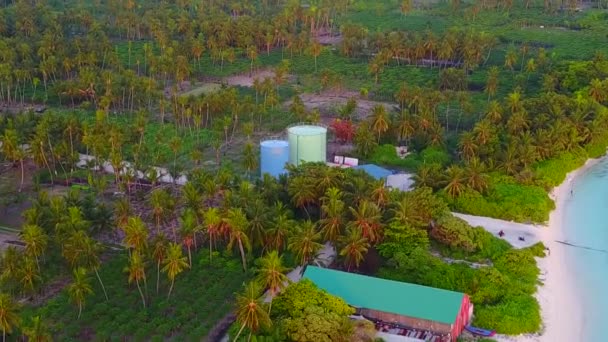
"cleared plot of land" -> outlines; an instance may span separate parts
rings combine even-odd
[[[271,70],[261,70],[250,74],[246,74],[230,76],[225,78],[226,84],[232,86],[253,87],[255,79],[257,79],[261,82],[266,78],[273,78],[276,74]]]
[[[217,83],[202,83],[204,84],[197,85],[192,89],[186,92],[181,94],[181,96],[186,97],[194,96],[195,97],[204,94],[208,94],[216,92],[220,90],[221,88],[221,84]]]
[[[336,115],[340,107],[344,106],[350,98],[355,98],[357,102],[357,107],[355,110],[354,117],[358,119],[364,119],[371,114],[373,108],[377,105],[383,105],[388,112],[398,109],[396,105],[391,103],[361,99],[358,93],[353,91],[343,91],[335,92],[327,91],[320,94],[308,93],[301,94],[300,97],[307,110],[319,109],[323,117],[332,116]],[[291,105],[291,100],[285,103],[285,107]]]

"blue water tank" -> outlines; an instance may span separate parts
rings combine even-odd
[[[267,140],[260,143],[261,150],[260,159],[261,175],[267,173],[277,178],[281,174],[286,173],[285,166],[289,159],[289,144],[287,141],[279,140]]]

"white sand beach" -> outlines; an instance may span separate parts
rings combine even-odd
[[[505,233],[504,238],[516,248],[526,247],[541,240],[549,250],[549,256],[537,259],[541,273],[539,281],[543,284],[539,286],[536,296],[541,306],[541,311],[543,322],[543,327],[540,334],[530,334],[515,336],[509,336],[501,335],[494,337],[497,341],[528,342],[557,342],[582,341],[581,334],[583,324],[580,306],[577,299],[572,276],[565,267],[565,248],[569,247],[555,241],[563,241],[562,223],[565,205],[571,195],[572,182],[578,176],[597,163],[600,159],[587,160],[584,166],[568,174],[565,181],[551,192],[550,196],[555,202],[556,208],[550,215],[548,227],[529,224],[522,224],[490,218],[454,213],[454,215],[463,219],[473,226],[481,226],[496,235],[502,229]],[[524,242],[518,240],[518,236],[524,236],[526,241]]]

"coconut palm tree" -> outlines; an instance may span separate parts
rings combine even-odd
[[[43,255],[48,245],[48,237],[41,227],[37,225],[28,224],[24,225],[20,233],[21,238],[25,245],[25,254],[35,259],[38,270],[40,270],[39,256]]]
[[[176,276],[185,270],[188,266],[187,257],[184,257],[183,254],[182,249],[180,245],[172,242],[169,246],[162,271],[166,273],[171,283],[167,298],[169,299],[173,289]]]
[[[6,293],[0,293],[0,327],[3,333],[3,342],[6,341],[6,337],[7,333],[11,334],[14,328],[19,326],[20,322],[20,317],[18,313],[19,309],[19,305]]]
[[[27,256],[21,261],[18,273],[19,273],[20,286],[24,294],[29,293],[34,293],[36,286],[43,280],[37,268],[37,265],[34,259],[28,256]]]
[[[136,249],[131,254],[129,258],[129,264],[125,267],[124,271],[128,274],[128,281],[130,285],[134,281],[135,281],[142,300],[143,307],[146,308],[146,301],[140,285],[140,281],[143,280],[144,284],[146,283],[145,263],[142,257]]]
[[[312,39],[310,43],[309,49],[309,53],[314,59],[315,73],[317,73],[317,59],[320,54],[321,54],[322,48],[321,44],[315,39]]]
[[[273,297],[277,295],[284,287],[288,285],[290,281],[285,274],[288,270],[284,265],[283,267],[282,258],[277,251],[272,251],[267,254],[258,260],[258,267],[256,280],[262,288],[268,289],[270,297],[269,314],[271,310],[272,302]]]
[[[165,222],[170,216],[174,209],[175,203],[174,199],[166,190],[162,189],[156,189],[151,192],[149,200],[150,204],[152,208],[152,214],[155,220],[157,231],[157,233],[160,232],[161,223]],[[174,238],[176,237],[174,233]]]
[[[322,200],[323,203],[321,207],[322,215],[320,222],[321,231],[323,232],[325,240],[335,243],[339,238],[341,236],[344,225],[345,225],[344,218],[345,203],[341,199],[342,195],[340,190],[337,188],[328,188]]]
[[[35,316],[31,318],[31,322],[27,325],[22,327],[22,331],[28,341],[35,342],[52,342],[53,340],[52,336],[47,325],[42,320],[40,316]]]
[[[79,309],[78,314],[78,319],[80,319],[83,307],[85,303],[86,296],[93,294],[93,290],[85,268],[79,267],[73,270],[73,281],[68,287],[68,293],[71,300],[73,302],[77,305]]]
[[[73,232],[78,231],[87,231],[90,226],[90,222],[86,221],[83,216],[81,209],[79,207],[71,206],[67,208],[67,215],[65,215],[65,206],[66,204],[64,200],[59,201],[54,198],[51,201],[51,208],[57,218],[57,222],[55,226],[55,238],[60,241],[64,239]]]
[[[481,193],[488,188],[488,176],[485,174],[486,168],[485,164],[478,159],[480,158],[472,158],[466,163],[465,170],[465,181],[468,187],[477,191]]]
[[[445,190],[449,196],[453,197],[458,197],[465,189],[465,175],[463,170],[460,166],[453,165],[446,169],[446,176],[447,185],[445,186]]]
[[[243,330],[247,327],[251,333],[257,332],[261,328],[270,327],[272,323],[268,313],[264,308],[264,304],[260,298],[262,290],[257,282],[251,282],[247,284],[243,293],[237,294],[236,299],[236,321],[241,327],[238,332],[233,341],[237,341]]]
[[[370,245],[367,238],[363,237],[361,231],[357,229],[349,229],[348,233],[342,240],[343,247],[340,251],[340,256],[344,257],[344,263],[348,271],[350,271],[352,267],[358,268],[360,264],[363,260],[367,252]]]
[[[388,130],[389,126],[389,119],[385,106],[380,104],[372,107],[372,114],[371,118],[372,122],[371,127],[373,131],[377,134],[377,139],[379,144],[381,135]]]
[[[494,66],[492,66],[489,70],[487,76],[485,91],[488,96],[488,102],[489,102],[491,98],[495,96],[498,89],[499,79],[499,71],[498,67]]]
[[[213,245],[217,244],[217,240],[220,235],[221,227],[223,223],[221,215],[219,209],[215,207],[211,207],[203,212],[203,220],[209,242],[209,253],[210,261],[212,258]]]
[[[243,268],[246,272],[247,268],[246,261],[246,250],[248,253],[251,249],[251,244],[249,238],[246,233],[246,231],[248,224],[247,218],[241,208],[228,209],[226,216],[223,221],[228,231],[229,237],[229,242],[227,248],[230,250],[237,244],[241,257]]]
[[[459,140],[458,145],[461,154],[464,160],[469,160],[477,155],[478,146],[475,142],[475,138],[474,133],[470,131],[465,131],[467,132],[462,133]]]
[[[292,217],[291,212],[284,206],[282,202],[277,202],[272,211],[274,219],[269,228],[266,238],[266,244],[265,248],[273,248],[280,252],[285,248],[290,234],[296,224]]]
[[[293,236],[289,240],[288,248],[295,254],[301,265],[305,265],[312,261],[312,260],[323,246],[319,241],[321,240],[321,234],[317,232],[315,223],[308,221],[299,224]]]
[[[188,252],[189,267],[192,268],[192,257],[191,250],[195,237],[194,235],[197,230],[199,230],[197,219],[195,212],[191,209],[187,208],[183,213],[180,219],[180,235],[182,239],[183,243],[186,248]]]
[[[146,249],[147,245],[148,235],[149,235],[148,230],[145,225],[141,218],[137,216],[129,217],[126,225],[124,229],[125,236],[123,240],[123,244],[127,246],[128,248],[139,251],[141,253]]]
[[[311,217],[308,212],[307,207],[315,202],[316,196],[315,189],[316,185],[314,184],[315,180],[310,177],[302,176],[296,176],[290,178],[288,185],[288,193],[291,197],[292,201],[296,207],[301,208],[306,212],[307,216]]]
[[[253,247],[263,246],[265,234],[266,234],[266,227],[269,223],[268,214],[268,209],[261,198],[256,198],[253,202],[249,204],[245,210],[247,216],[248,222],[248,235],[250,240]]]
[[[86,269],[93,270],[101,286],[107,301],[109,299],[103,281],[102,281],[98,271],[101,264],[99,257],[101,246],[100,244],[89,236],[84,231],[80,230],[81,231],[74,231],[66,240],[63,244],[62,253],[65,259],[67,260],[71,267],[85,267]]]
[[[155,236],[152,245],[152,257],[156,263],[157,267],[157,272],[156,289],[157,295],[159,291],[160,273],[161,265],[164,261],[166,257],[167,253],[167,247],[168,241],[164,234],[161,233]]]
[[[18,135],[16,130],[11,128],[6,128],[1,140],[2,142],[2,152],[6,158],[14,163],[20,162],[21,177],[21,181],[18,190],[20,192],[22,191],[24,180],[24,160],[26,156],[25,152],[22,147],[19,143]]]
[[[349,208],[353,219],[348,226],[352,229],[361,231],[363,237],[365,237],[371,243],[375,243],[379,241],[381,237],[381,232],[382,226],[381,221],[382,217],[380,208],[374,203],[366,200],[362,200],[356,209],[352,207]]]

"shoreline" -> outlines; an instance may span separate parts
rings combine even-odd
[[[583,327],[582,308],[576,294],[576,286],[573,276],[565,266],[567,261],[565,253],[567,246],[558,242],[564,240],[563,220],[565,213],[565,208],[570,197],[572,188],[577,178],[581,176],[607,156],[587,160],[584,165],[568,173],[564,181],[559,185],[551,190],[548,195],[555,202],[555,208],[550,214],[548,223],[542,225],[530,224],[522,224],[485,217],[452,213],[456,216],[463,219],[473,226],[481,226],[495,235],[501,229],[507,234],[504,239],[511,243],[515,249],[527,246],[520,244],[514,244],[513,234],[522,234],[523,228],[527,228],[529,234],[525,238],[543,242],[549,249],[549,254],[542,258],[536,258],[540,270],[539,283],[535,296],[540,306],[542,324],[540,333],[515,335],[497,335],[493,337],[496,341],[505,342],[544,342],[567,341],[582,341],[582,331]]]
[[[541,278],[544,272],[545,278],[544,285],[539,286],[535,296],[540,304],[543,323],[543,329],[541,334],[532,339],[524,338],[516,341],[581,341],[583,324],[581,313],[582,309],[577,297],[576,286],[572,276],[564,265],[566,265],[565,245],[556,242],[556,240],[564,240],[563,220],[565,214],[564,210],[571,195],[570,192],[577,178],[599,163],[605,156],[594,159],[588,159],[583,166],[567,174],[566,179],[548,194],[554,200],[556,207],[551,213],[547,229],[543,230],[541,234],[541,239],[546,246],[550,248],[551,254],[545,257],[536,259],[541,270]]]

